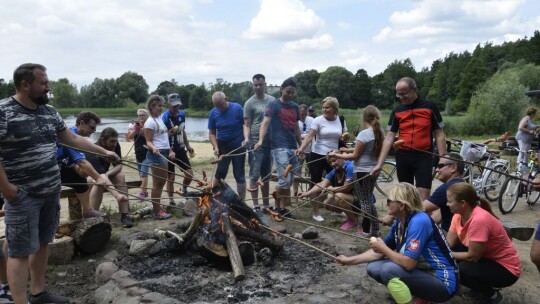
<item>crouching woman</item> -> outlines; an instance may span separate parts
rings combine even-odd
[[[422,211],[422,203],[418,192],[415,187],[407,183],[400,183],[391,187],[387,193],[387,199],[388,213],[396,218],[389,233],[384,240],[380,238],[370,241],[370,249],[361,254],[349,257],[341,255],[336,258],[337,262],[343,265],[353,265],[367,263],[367,271],[368,275],[386,286],[392,296],[397,303],[417,303],[422,301],[445,302],[454,296],[458,288],[459,280],[456,262],[441,231],[431,219],[429,215]]]

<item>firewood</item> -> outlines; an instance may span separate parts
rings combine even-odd
[[[226,239],[226,245],[234,275],[235,281],[239,281],[245,279],[245,272],[244,267],[241,256],[239,251],[237,242],[236,241],[236,237],[233,230],[227,213],[222,213],[222,220],[224,224],[224,231]]]

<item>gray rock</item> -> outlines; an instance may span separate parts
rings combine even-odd
[[[109,261],[113,262],[118,256],[119,255],[117,251],[116,250],[112,250],[109,252],[104,256],[103,255],[103,260],[108,261]]]
[[[143,303],[151,303],[170,304],[179,304],[183,303],[177,300],[156,292],[150,292],[140,297],[140,302]]]
[[[112,279],[117,280],[121,278],[130,276],[131,274],[131,273],[125,270],[120,270],[116,272],[111,276]]]
[[[308,226],[302,233],[302,237],[305,239],[314,239],[318,238],[318,232],[314,226]]]
[[[95,280],[97,283],[101,283],[109,281],[112,275],[118,270],[118,266],[111,262],[104,262],[100,264],[99,264],[96,270],[95,276]]]
[[[287,233],[287,228],[285,226],[279,225],[277,225],[271,228],[280,233]]]
[[[128,288],[133,287],[139,284],[139,282],[129,277],[121,277],[123,278],[119,278],[117,281],[119,288],[125,289]]]
[[[300,233],[295,233],[294,232],[293,237],[297,239],[302,239],[302,234]]]
[[[133,240],[131,243],[129,253],[130,255],[134,255],[136,255],[134,256],[146,254],[145,253],[158,241],[154,239],[148,239],[144,240]]]
[[[144,240],[149,239],[153,237],[153,233],[148,231],[140,231],[138,232],[132,233],[127,235],[123,235],[119,240],[119,244],[123,244],[128,248],[129,248],[133,240]]]

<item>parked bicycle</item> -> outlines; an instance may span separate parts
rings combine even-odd
[[[501,188],[501,195],[499,198],[499,210],[504,214],[511,213],[521,198],[524,198],[529,207],[532,208],[538,201],[540,197],[540,192],[534,190],[531,183],[536,176],[539,170],[536,159],[536,150],[528,150],[529,160],[527,167],[517,166],[516,170],[512,173],[512,177],[507,177]],[[521,152],[517,147],[507,147],[505,149],[510,151]],[[524,181],[520,179],[528,180],[529,182]]]
[[[499,159],[499,151],[489,150],[486,145],[457,139],[453,139],[453,144],[460,148],[460,154],[463,159],[471,163],[466,163],[463,177],[465,181],[471,183],[479,195],[484,195],[489,201],[495,201],[500,198],[501,189],[505,179],[505,174],[509,173],[509,160]]]
[[[380,184],[389,184],[398,181],[397,177],[397,173],[396,162],[394,161],[387,161],[389,160],[385,161],[377,178],[377,183],[376,181],[375,187],[383,196],[387,196],[384,190],[382,189]]]

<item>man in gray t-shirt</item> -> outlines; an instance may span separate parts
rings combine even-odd
[[[260,74],[255,74],[252,79],[255,94],[247,100],[244,106],[244,140],[243,145],[248,145],[249,155],[248,161],[250,168],[249,175],[250,183],[249,187],[252,189],[257,189],[257,191],[251,192],[255,212],[260,210],[258,202],[258,180],[262,177],[263,186],[261,186],[263,207],[269,207],[269,184],[272,162],[269,135],[265,136],[262,147],[253,152],[254,145],[259,141],[259,132],[264,116],[264,112],[268,103],[275,100],[273,96],[266,94],[266,85],[264,75]]]
[[[120,158],[113,152],[103,149],[68,130],[60,115],[52,106],[48,105],[49,83],[45,66],[27,63],[20,66],[14,72],[15,95],[0,101],[0,191],[5,197],[5,208],[6,239],[8,243],[8,253],[7,270],[8,280],[15,303],[69,303],[69,298],[48,292],[45,288],[45,274],[48,256],[48,243],[52,243],[59,221],[60,201],[60,177],[58,164],[56,160],[57,139],[62,143],[107,156],[119,162]],[[28,272],[32,273],[29,296],[27,294]]]

